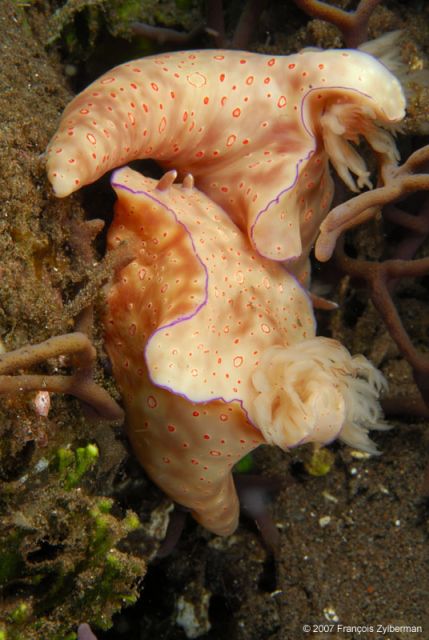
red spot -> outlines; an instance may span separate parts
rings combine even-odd
[[[186,110],[183,114],[182,120],[184,121],[182,122],[186,122],[186,121],[188,117],[188,114]]]
[[[221,105],[224,106],[227,99],[227,96],[223,96],[221,99]]]
[[[137,85],[134,83],[130,83],[131,88],[136,89],[137,89]]]
[[[74,164],[76,162],[74,158],[72,158],[67,161],[71,164]]]
[[[170,432],[174,432],[176,431],[176,427],[175,426],[170,424],[170,425],[167,426],[168,431]]]
[[[117,96],[118,95],[114,92],[111,92],[110,95],[112,98],[116,98]]]
[[[151,87],[154,91],[158,91],[159,90],[158,86],[155,82],[151,82]]]
[[[204,152],[203,151],[199,151],[195,153],[195,157],[200,158],[204,156]]]
[[[198,411],[194,411],[192,415],[195,417],[198,417],[200,415]]]
[[[167,122],[165,116],[161,119],[159,126],[158,131],[159,129],[159,133],[161,133],[165,130]]]
[[[297,64],[290,63],[288,66],[288,68],[292,70],[295,69],[296,65]]]
[[[223,73],[221,74],[220,74],[219,78],[220,82],[223,82],[225,79],[225,74]]]
[[[240,62],[240,64],[246,64],[247,61],[245,59],[241,59]]]
[[[147,105],[148,104],[143,103],[142,105],[143,109],[147,114],[149,110],[149,109]]]
[[[235,108],[232,113],[233,117],[239,117],[241,113],[241,109],[239,108]]]
[[[242,142],[242,144],[248,144],[249,142],[249,140],[248,139],[244,139]]]
[[[265,85],[266,84],[269,84],[271,80],[271,78],[270,77],[266,77],[264,80]]]
[[[268,66],[273,66],[275,63],[276,62],[274,58],[270,59],[267,63]]]
[[[209,97],[206,96],[203,101],[205,105],[206,103],[206,106],[209,102]]]
[[[324,69],[324,64],[319,64],[318,67],[321,71],[322,70]]]
[[[147,404],[151,409],[157,407],[157,401],[155,397],[151,395],[147,397]]]
[[[202,437],[206,440],[209,440],[211,438],[209,434],[206,434]]]
[[[230,191],[229,190],[227,186],[222,186],[220,189],[221,191],[226,193],[226,192]]]
[[[176,96],[175,92],[173,91],[172,92],[171,90],[170,95],[173,100]]]
[[[252,84],[254,80],[254,76],[248,76],[246,79],[246,83],[247,85],[251,85]]]
[[[199,464],[198,460],[194,459],[191,459],[191,463],[194,465],[198,465]]]

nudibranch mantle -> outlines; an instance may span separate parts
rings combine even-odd
[[[356,190],[352,172],[357,176],[358,188],[369,184],[369,173],[363,160],[349,143],[365,137],[381,162],[396,162],[397,153],[393,138],[385,129],[400,121],[405,115],[405,98],[399,81],[381,62],[367,53],[356,50],[305,51],[289,56],[272,56],[239,51],[204,50],[179,52],[148,57],[121,65],[103,75],[75,98],[66,108],[57,131],[49,144],[47,156],[48,175],[57,196],[62,197],[95,180],[109,170],[137,158],[153,158],[167,169],[175,168],[181,177],[192,172],[199,189],[224,208],[240,228],[248,233],[252,244],[261,255],[279,261],[288,261],[296,273],[301,269],[331,203],[333,191],[329,160],[349,187]]]
[[[126,168],[114,172],[112,182],[118,198],[107,241],[111,249],[124,241],[137,257],[119,273],[108,291],[105,320],[105,342],[126,409],[127,432],[136,455],[154,481],[176,501],[190,508],[195,518],[208,529],[223,536],[232,532],[237,525],[238,503],[231,473],[234,464],[261,443],[276,444],[284,449],[306,442],[327,442],[338,436],[357,447],[374,450],[366,432],[371,428],[382,428],[377,397],[384,383],[382,377],[363,356],[352,357],[337,341],[315,337],[315,323],[309,298],[296,279],[279,264],[261,257],[222,209],[193,187],[193,179],[187,175],[182,185],[173,184],[177,172],[169,171],[158,183]]]

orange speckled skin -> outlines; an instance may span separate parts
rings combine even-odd
[[[222,210],[192,186],[188,177],[184,186],[158,183],[126,168],[115,172],[112,181],[118,197],[114,220],[109,230],[108,241],[110,249],[125,241],[136,254],[136,260],[123,269],[108,291],[105,321],[105,342],[125,404],[128,434],[137,457],[153,480],[172,498],[191,509],[195,518],[208,529],[220,535],[230,534],[237,525],[238,503],[231,473],[232,465],[265,440],[252,419],[252,403],[256,392],[251,380],[262,353],[274,345],[287,346],[314,336],[315,325],[310,301],[298,283],[282,266],[262,258],[251,249],[245,237]]]
[[[154,158],[164,167],[177,169],[182,176],[189,172],[194,175],[197,187],[219,204],[247,234],[260,255],[279,261],[290,261],[289,267],[297,273],[301,270],[332,200],[333,189],[319,119],[330,105],[341,103],[368,105],[379,122],[389,124],[404,116],[404,100],[399,82],[381,63],[366,53],[350,50],[306,51],[290,56],[272,56],[236,51],[205,51],[181,52],[149,57],[123,64],[102,76],[74,99],[66,108],[59,127],[48,148],[48,174],[57,195],[62,197],[95,180],[110,169],[136,158]],[[357,133],[344,131],[344,138],[355,139]]]

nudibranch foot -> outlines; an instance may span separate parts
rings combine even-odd
[[[237,527],[239,507],[231,470],[240,459],[261,444],[275,444],[285,449],[303,442],[325,443],[337,436],[372,451],[367,431],[382,424],[377,398],[385,382],[364,357],[353,357],[337,341],[315,337],[315,323],[310,299],[297,280],[278,263],[267,260],[252,249],[247,238],[221,208],[192,186],[192,178],[186,178],[184,186],[173,184],[175,173],[169,173],[158,182],[126,168],[114,172],[112,180],[118,199],[108,237],[109,249],[125,241],[136,258],[118,273],[107,294],[105,321],[105,342],[125,406],[127,432],[135,454],[153,480],[175,501],[190,509],[195,519],[215,534],[228,535]]]

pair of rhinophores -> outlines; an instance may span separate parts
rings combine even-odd
[[[399,81],[385,65],[367,52],[356,50],[305,51],[291,56],[270,56],[237,51],[207,50],[163,54],[121,64],[94,82],[68,105],[48,149],[48,175],[57,196],[64,197],[108,171],[138,158],[153,158],[168,171],[158,182],[126,167],[114,171],[111,182],[116,194],[115,217],[107,236],[110,250],[125,241],[136,256],[109,287],[105,317],[105,342],[126,410],[127,431],[137,457],[153,480],[173,499],[191,509],[197,521],[220,536],[232,533],[237,526],[238,503],[231,472],[235,463],[261,443],[275,444],[286,450],[303,442],[327,443],[337,437],[355,447],[375,452],[367,431],[384,427],[378,397],[385,384],[383,376],[362,356],[353,356],[337,341],[317,336],[311,302],[302,284],[308,284],[308,256],[331,205],[333,191],[330,164],[351,190],[371,186],[367,166],[352,144],[365,137],[377,160],[381,177],[386,166],[397,163],[396,146],[389,130],[405,116],[405,97]]]

